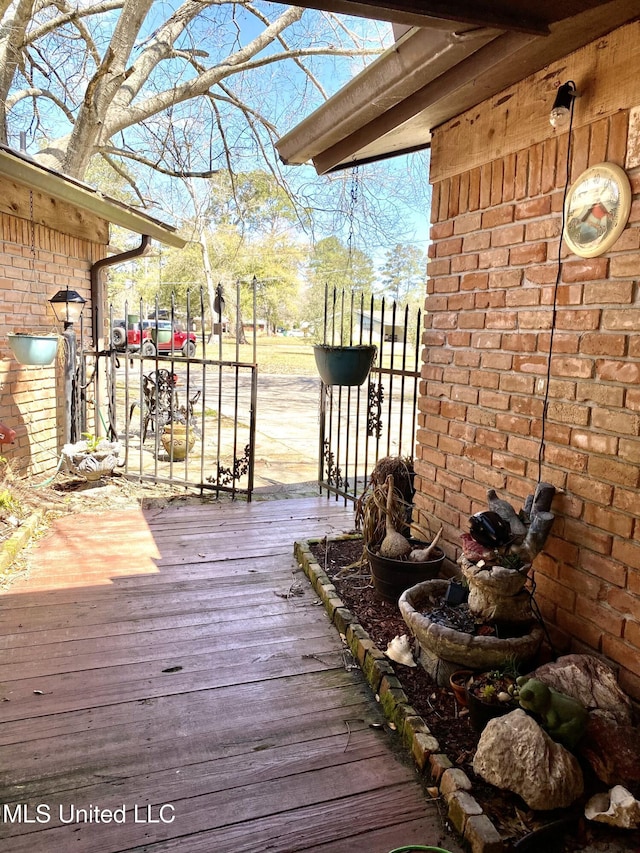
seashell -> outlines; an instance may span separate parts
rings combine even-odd
[[[410,641],[408,635],[405,634],[400,636],[396,635],[389,643],[384,655],[394,661],[409,667],[416,667],[417,665],[410,648]]]
[[[585,807],[585,817],[589,820],[605,823],[613,826],[630,829],[634,829],[640,826],[640,803],[624,786],[616,785],[607,793],[600,793],[593,796],[587,803]]]

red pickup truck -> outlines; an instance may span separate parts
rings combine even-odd
[[[177,354],[181,353],[186,357],[195,357],[197,338],[194,332],[188,332],[182,329],[178,324],[163,320],[147,320],[131,323],[126,327],[124,320],[117,319],[113,323],[111,338],[113,347],[119,351],[139,351],[143,356],[152,357],[157,353],[164,354]]]

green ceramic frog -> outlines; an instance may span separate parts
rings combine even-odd
[[[543,726],[552,738],[569,749],[573,749],[577,744],[584,733],[588,720],[588,712],[580,702],[555,690],[537,679],[524,676],[517,679],[519,702],[522,708],[539,716]]]

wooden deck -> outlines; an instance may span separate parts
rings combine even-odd
[[[59,520],[37,547],[30,576],[0,595],[0,839],[0,849],[16,853],[155,851],[194,853],[295,853],[382,853],[409,843],[434,844],[459,852],[457,843],[444,835],[436,805],[424,795],[412,767],[397,748],[398,734],[370,726],[383,718],[360,672],[345,667],[340,639],[291,554],[294,539],[349,529],[354,515],[337,502],[314,498],[249,504],[213,504],[78,515]]]

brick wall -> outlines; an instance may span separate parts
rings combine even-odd
[[[95,261],[104,256],[105,247],[86,239],[75,237],[38,222],[33,229],[35,256],[32,251],[31,224],[27,219],[0,213],[0,360],[0,420],[18,432],[15,445],[2,445],[0,452],[10,463],[14,472],[21,476],[38,475],[53,471],[57,464],[63,436],[64,396],[60,366],[22,366],[15,360],[7,343],[7,334],[19,330],[28,330],[41,333],[60,332],[48,301],[57,291],[66,287],[77,291],[86,299],[84,333],[91,338],[90,268]],[[0,192],[11,195],[12,187],[0,183]]]
[[[486,488],[494,488],[519,509],[539,478],[553,483],[560,492],[552,505],[557,518],[544,552],[535,561],[536,598],[558,651],[597,650],[620,666],[620,683],[632,696],[640,698],[640,299],[640,167],[629,154],[629,110],[609,108],[609,116],[591,119],[574,130],[570,169],[572,182],[587,166],[608,160],[627,168],[634,194],[630,219],[625,231],[607,254],[591,259],[577,258],[560,241],[562,204],[567,165],[568,133],[540,139],[532,132],[532,145],[434,182],[416,471],[418,493],[416,501],[422,512],[444,524],[444,545],[449,557],[456,560],[469,515],[486,508]],[[540,461],[543,405],[549,357],[551,366],[544,452]],[[561,259],[552,354],[550,344],[559,250]],[[445,157],[448,130],[444,127],[437,150]],[[565,77],[572,77],[570,57],[565,63]]]

